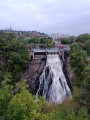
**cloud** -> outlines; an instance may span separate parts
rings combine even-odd
[[[12,25],[13,29],[22,30],[37,30],[43,32],[50,33],[54,33],[58,32],[66,34],[71,34],[75,35],[88,32],[89,34],[90,22],[90,0],[0,0],[0,23],[1,29],[4,29],[10,26],[10,24]]]

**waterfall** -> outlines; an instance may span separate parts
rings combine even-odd
[[[66,79],[62,70],[62,66],[61,61],[58,54],[49,54],[51,55],[47,55],[47,59],[45,68],[44,69],[42,74],[39,79],[39,86],[38,90],[36,94],[36,98],[38,98],[38,95],[40,95],[44,96],[45,99],[50,102],[60,103],[64,102],[62,101],[68,98],[71,98],[71,93],[69,87],[68,87]]]

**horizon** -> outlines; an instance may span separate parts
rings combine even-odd
[[[78,35],[87,33],[90,34],[90,29],[89,31],[90,25],[90,1],[88,0],[67,0],[69,1],[61,0],[37,0],[39,1],[33,0],[19,0],[21,1],[15,0],[1,0],[0,3],[0,29],[6,29],[10,27],[10,24],[14,30],[21,31],[36,31],[41,32],[47,34],[58,33],[73,36],[78,36]]]
[[[55,38],[57,38],[61,37],[63,35],[68,36],[72,36],[76,37],[82,34],[90,34],[90,33],[82,33],[78,35],[71,35],[63,33],[62,34],[60,33],[51,33],[49,34],[41,31],[31,30],[20,30],[12,29],[12,31],[14,31],[21,32],[19,31],[23,32],[21,31],[26,32],[35,32],[40,33],[38,32],[43,33],[50,36],[51,38],[51,35],[55,34],[53,35],[58,36],[58,35],[60,36]],[[6,29],[0,29],[0,31],[6,31],[10,30],[10,26]]]

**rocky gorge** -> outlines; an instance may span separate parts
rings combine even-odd
[[[28,80],[27,81],[28,87],[29,92],[30,92],[34,94],[36,94],[37,90],[39,86],[39,78],[43,71],[46,64],[46,60],[45,59],[43,60],[40,58],[36,59],[31,60],[33,61],[29,61],[28,66],[28,67],[24,73],[23,74],[21,78],[24,79]],[[64,55],[65,61],[63,63],[63,71],[65,75],[67,82],[68,85],[71,91],[73,88],[72,87],[74,84],[74,71],[71,69],[70,64],[70,60],[69,56],[67,52],[66,51]]]

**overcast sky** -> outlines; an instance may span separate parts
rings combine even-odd
[[[7,29],[11,25],[13,29],[18,30],[27,30],[31,31],[33,30],[42,32],[50,34],[51,33],[57,33],[73,35],[78,35],[82,33],[90,33],[90,0],[0,0],[0,29]]]

